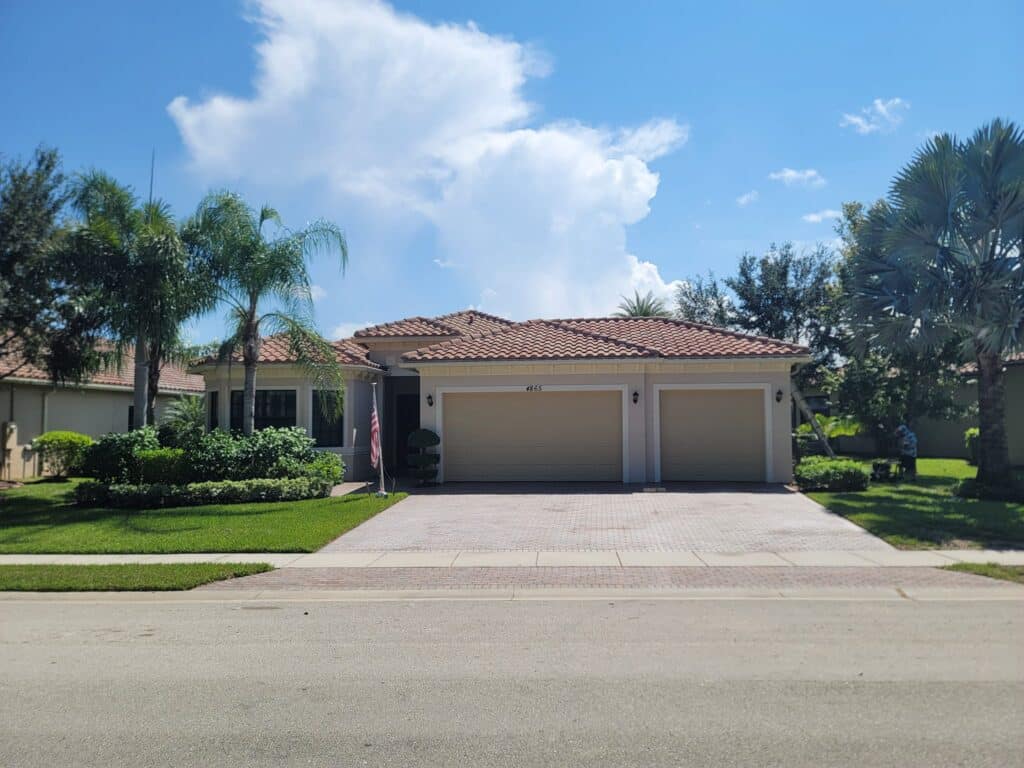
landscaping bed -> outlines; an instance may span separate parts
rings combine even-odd
[[[76,506],[72,498],[75,486],[82,481],[74,479],[65,482],[37,481],[0,493],[0,553],[151,553],[228,552],[312,552],[405,497],[403,493],[384,498],[361,494],[296,501],[225,504],[138,510]]]
[[[82,591],[165,591],[186,590],[208,583],[270,571],[273,567],[265,563],[191,563],[185,564],[52,565],[0,565],[0,591],[28,591],[51,592]]]
[[[975,476],[976,469],[961,459],[918,459],[918,476],[915,482],[874,482],[864,491],[834,492],[817,491],[806,494],[824,506],[901,549],[965,548],[1024,549],[1024,504],[1013,502],[962,498],[952,494],[958,481]]]

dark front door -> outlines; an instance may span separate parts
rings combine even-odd
[[[409,472],[407,459],[409,451],[407,441],[409,434],[420,427],[420,407],[418,394],[396,394],[394,419],[395,433],[395,447],[396,459],[393,471],[397,476],[406,476]]]

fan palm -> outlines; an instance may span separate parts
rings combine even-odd
[[[618,306],[618,311],[614,312],[614,317],[671,317],[671,313],[666,306],[663,300],[655,297],[651,291],[642,296],[636,290],[632,298],[623,297]]]
[[[104,298],[109,307],[117,358],[133,344],[135,354],[133,427],[145,425],[148,404],[150,343],[169,333],[176,333],[179,324],[196,309],[184,287],[190,286],[188,256],[168,206],[159,200],[140,205],[132,190],[102,172],[91,171],[76,178],[72,184],[72,204],[83,220],[69,234],[64,246],[74,250],[79,258],[87,257],[93,264],[103,288]]]
[[[959,342],[964,359],[977,365],[980,437],[978,482],[1001,487],[1012,482],[1005,424],[1004,357],[1021,349],[1024,324],[1024,136],[1014,124],[995,119],[964,142],[946,134],[930,139],[894,180],[888,200],[874,207],[858,238],[851,260],[851,317],[859,346],[892,349],[938,350],[952,341]]]
[[[284,230],[278,211],[266,206],[255,212],[238,195],[222,192],[210,195],[202,201],[195,215],[186,227],[188,240],[209,253],[218,279],[218,301],[228,307],[229,338],[220,347],[219,358],[230,361],[234,355],[240,354],[244,368],[243,411],[242,429],[247,436],[254,431],[256,374],[263,335],[280,335],[285,338],[295,360],[314,381],[318,390],[342,392],[343,380],[333,346],[315,330],[308,260],[319,250],[337,256],[342,270],[348,263],[348,249],[343,233],[335,224],[319,220],[298,231]],[[265,228],[268,223],[278,226],[277,236],[268,237]],[[330,397],[334,410],[341,410],[342,397]]]

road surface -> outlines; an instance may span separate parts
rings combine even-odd
[[[775,766],[1024,766],[1024,603],[1007,601],[921,602],[906,600],[605,600],[546,601],[269,602],[0,602],[0,765],[7,766]]]

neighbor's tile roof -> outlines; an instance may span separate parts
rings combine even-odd
[[[353,337],[360,338],[442,337],[453,337],[490,332],[506,328],[513,324],[507,320],[474,310],[465,310],[433,318],[413,317],[388,323],[376,325],[356,331]]]
[[[1024,352],[1018,352],[1009,354],[1003,356],[1003,361],[1004,365],[1009,366],[1024,365]],[[959,371],[964,374],[972,375],[977,373],[977,363],[972,361],[960,367]]]
[[[93,374],[84,384],[120,387],[130,390],[134,388],[133,376],[134,366],[134,353],[128,350],[124,355],[120,368],[112,365]],[[204,380],[201,376],[189,374],[182,368],[168,364],[162,370],[160,380],[160,391],[164,393],[187,392],[205,392]],[[34,365],[24,365],[21,357],[16,354],[0,356],[0,376],[5,376],[7,380],[16,379],[49,382],[50,378],[45,370]]]
[[[330,342],[335,349],[338,363],[345,365],[363,366],[378,369],[383,369],[379,364],[369,359],[367,349],[356,343],[351,338]],[[295,357],[291,352],[287,337],[282,335],[276,335],[262,339],[258,363],[290,363],[295,362]],[[207,358],[202,362],[215,365],[218,361],[215,355]],[[242,363],[242,356],[236,352],[232,357],[232,363]]]
[[[802,356],[809,353],[806,347],[776,340],[741,334],[709,326],[669,319],[653,318],[581,318],[560,320],[534,320],[482,335],[454,339],[406,353],[402,359],[412,362],[641,358],[705,358]]]

